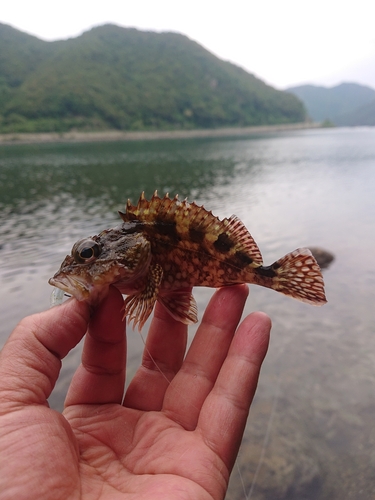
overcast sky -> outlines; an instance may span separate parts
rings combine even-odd
[[[222,59],[234,62],[277,88],[308,83],[331,86],[344,81],[353,81],[375,87],[375,28],[374,3],[370,0],[220,0],[108,0],[95,2],[95,0],[66,0],[62,1],[40,0],[1,0],[0,21],[45,40],[56,40],[77,36],[91,27],[107,23],[156,31],[173,31],[185,34]]]

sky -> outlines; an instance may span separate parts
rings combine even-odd
[[[351,81],[375,88],[375,45],[374,8],[372,0],[203,0],[108,0],[95,2],[95,0],[66,0],[62,1],[40,0],[2,0],[0,11],[0,22],[48,41],[75,37],[95,26],[111,22],[121,26],[156,31],[174,31],[188,36],[222,59],[233,62],[276,88],[283,89],[291,86],[309,83],[317,85],[332,86],[345,81]]]

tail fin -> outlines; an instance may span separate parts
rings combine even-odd
[[[259,279],[258,284],[271,288],[284,294],[313,305],[322,305],[327,302],[324,289],[324,283],[320,268],[309,249],[303,248],[291,252],[268,267],[261,267],[256,269]]]

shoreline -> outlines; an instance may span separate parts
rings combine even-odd
[[[226,137],[231,137],[252,135],[261,133],[318,128],[322,125],[319,123],[309,123],[303,122],[303,123],[241,127],[230,127],[215,129],[172,130],[170,131],[121,131],[113,130],[94,132],[83,132],[73,131],[60,133],[56,132],[42,133],[16,133],[0,134],[0,145],[19,144],[46,143],[93,142],[132,141],[169,139],[205,138]]]

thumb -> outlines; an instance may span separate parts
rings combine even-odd
[[[18,408],[23,405],[40,404],[46,405],[60,372],[61,366],[61,361],[74,346],[76,346],[86,332],[90,315],[89,306],[85,303],[70,299],[63,304],[47,311],[24,318],[17,326],[4,346],[0,354],[0,413]]]

